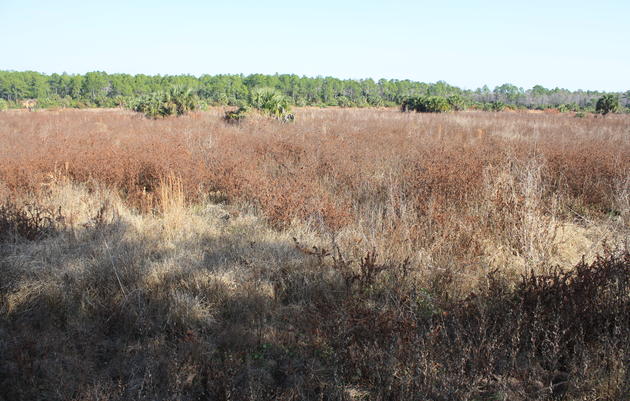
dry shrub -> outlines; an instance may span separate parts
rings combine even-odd
[[[473,284],[458,282],[457,270],[439,265],[429,270],[415,262],[390,260],[374,251],[355,257],[338,247],[324,247],[313,232],[273,231],[258,218],[247,214],[234,215],[223,206],[209,204],[181,207],[177,178],[162,180],[161,198],[167,206],[158,213],[136,214],[117,204],[100,207],[89,186],[58,190],[48,187],[52,194],[63,193],[68,206],[83,202],[93,206],[84,225],[76,223],[76,232],[61,231],[42,240],[2,243],[0,283],[0,395],[7,399],[93,400],[162,399],[349,399],[353,398],[462,400],[506,398],[512,400],[587,399],[619,400],[628,396],[630,254],[621,250],[565,271],[550,266],[526,265],[532,270],[518,278],[495,269]],[[175,214],[177,226],[170,225]]]
[[[509,268],[518,274],[530,263],[542,264],[552,257],[568,269],[575,261],[556,257],[564,239],[557,230],[577,222],[588,231],[603,224],[608,234],[586,239],[568,255],[600,252],[602,238],[615,243],[627,236],[626,190],[630,168],[630,146],[625,115],[602,119],[577,119],[561,114],[495,113],[472,112],[443,115],[410,114],[384,109],[298,109],[299,119],[292,125],[269,120],[250,120],[237,125],[225,124],[221,108],[176,119],[153,121],[120,111],[70,111],[23,114],[5,113],[0,120],[0,177],[9,193],[36,193],[54,177],[63,176],[95,188],[105,187],[115,190],[127,204],[145,213],[162,212],[162,191],[177,179],[175,195],[181,204],[194,204],[208,199],[259,209],[276,229],[285,229],[294,224],[306,224],[331,238],[356,259],[375,248],[383,259],[401,262],[409,258],[428,267],[456,269],[460,281],[473,282],[489,268]],[[614,220],[616,225],[613,232],[605,225]]]
[[[522,277],[515,287],[500,272],[492,272],[487,278],[487,282],[463,300],[452,300],[427,288],[410,287],[406,290],[396,290],[401,284],[394,279],[385,298],[358,290],[334,307],[323,302],[316,304],[308,318],[316,327],[318,349],[335,350],[327,357],[341,381],[365,389],[376,399],[414,399],[421,394],[424,399],[451,400],[492,399],[529,400],[562,399],[597,399],[593,391],[609,400],[628,398],[629,381],[626,372],[630,347],[629,305],[630,254],[602,257],[589,264],[581,263],[570,273],[551,268],[544,274],[531,273]]]
[[[0,241],[8,241],[18,239],[25,239],[31,241],[41,239],[57,231],[64,221],[64,217],[59,210],[53,210],[34,204],[27,204],[21,205],[11,202],[0,204]]]
[[[319,399],[546,400],[553,399],[616,400],[628,398],[630,256],[622,249],[574,266],[568,260],[555,267],[561,228],[599,229],[613,247],[627,237],[627,187],[630,156],[627,115],[600,119],[577,119],[558,114],[459,113],[447,115],[404,114],[388,110],[301,109],[294,124],[251,120],[233,126],[222,121],[223,110],[155,122],[120,111],[71,111],[22,114],[6,113],[0,117],[0,175],[5,195],[54,211],[59,202],[71,228],[40,237],[53,217],[34,218],[19,207],[7,206],[2,222],[7,231],[24,233],[0,244],[0,399]],[[59,182],[71,189],[54,189]]]
[[[300,120],[291,126],[268,121],[245,123],[237,127],[223,124],[218,111],[199,116],[162,121],[145,120],[128,113],[73,111],[38,113],[33,115],[7,114],[2,116],[2,179],[11,189],[36,188],[50,173],[61,172],[80,182],[99,181],[119,190],[135,205],[141,203],[143,194],[155,191],[162,177],[172,174],[181,177],[186,198],[198,199],[211,190],[222,190],[231,198],[257,202],[275,223],[288,223],[292,219],[319,216],[336,228],[349,224],[357,206],[383,194],[382,179],[392,175],[402,183],[401,192],[425,213],[430,204],[442,208],[448,205],[466,203],[477,195],[475,190],[483,182],[484,168],[512,158],[525,162],[532,154],[545,162],[544,180],[549,189],[597,210],[611,209],[615,181],[626,177],[629,144],[625,132],[625,116],[608,119],[577,120],[563,116],[484,113],[463,113],[452,116],[433,116],[401,114],[389,111],[333,110],[316,111],[304,109]]]

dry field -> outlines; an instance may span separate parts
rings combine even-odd
[[[485,113],[413,114],[384,109],[302,109],[297,110],[295,124],[253,118],[238,125],[226,124],[219,109],[178,118],[154,120],[120,110],[9,112],[0,114],[0,400],[193,400],[332,399],[355,400],[618,400],[630,398],[630,116],[576,118],[568,114]]]

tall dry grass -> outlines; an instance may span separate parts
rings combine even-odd
[[[388,110],[301,109],[294,125],[262,120],[226,125],[220,110],[156,122],[121,111],[74,111],[0,114],[0,252],[0,399],[112,400],[117,399],[249,399],[616,400],[628,398],[630,342],[628,232],[629,122],[626,116],[579,119],[563,115],[503,113],[404,114]]]
[[[301,109],[294,125],[262,120],[246,122],[234,127],[220,120],[221,110],[157,122],[124,111],[70,111],[21,114],[4,113],[0,121],[0,176],[8,193],[38,192],[55,175],[91,185],[104,185],[116,191],[128,204],[144,212],[160,212],[165,177],[177,180],[179,196],[193,203],[209,199],[253,206],[261,211],[274,227],[281,229],[297,222],[311,225],[349,252],[360,256],[375,248],[383,258],[401,260],[409,258],[429,264],[473,265],[474,269],[503,260],[546,261],[561,254],[567,256],[554,261],[573,265],[584,252],[594,256],[593,243],[574,252],[553,250],[567,242],[616,241],[615,235],[604,235],[594,227],[616,225],[618,233],[628,228],[627,184],[630,171],[629,123],[626,116],[581,119],[566,115],[503,113],[463,113],[444,115],[405,114],[390,110]]]

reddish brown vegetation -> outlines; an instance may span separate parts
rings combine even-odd
[[[577,119],[562,115],[530,115],[491,113],[467,113],[454,116],[402,114],[391,111],[355,110],[303,110],[295,124],[280,124],[272,121],[248,123],[236,127],[224,124],[216,113],[198,114],[184,118],[156,121],[117,111],[98,112],[82,111],[46,112],[26,114],[4,113],[0,119],[0,177],[11,190],[35,189],[53,174],[67,175],[77,181],[103,183],[122,192],[131,203],[140,206],[155,188],[161,176],[173,173],[182,178],[187,196],[191,201],[206,196],[209,191],[220,191],[231,200],[245,200],[258,204],[275,224],[284,224],[295,218],[322,217],[331,228],[341,227],[354,218],[364,203],[394,195],[410,200],[420,213],[432,213],[438,221],[441,214],[478,196],[485,168],[507,162],[521,162],[534,157],[546,162],[544,176],[546,187],[595,210],[604,211],[611,209],[612,188],[630,170],[630,149],[627,118]]]
[[[0,178],[6,196],[18,198],[0,208],[0,356],[0,399],[106,400],[147,399],[203,399],[546,400],[617,400],[628,398],[630,341],[630,254],[617,248],[589,262],[551,267],[558,224],[602,225],[605,236],[627,232],[630,160],[629,122],[626,116],[580,119],[560,114],[466,113],[443,115],[404,114],[388,110],[302,109],[293,125],[262,120],[226,125],[219,111],[157,121],[118,111],[77,111],[0,114]],[[258,207],[276,229],[289,228],[299,239],[228,212],[215,204],[168,213],[165,204],[179,205],[179,181],[189,202],[224,200]],[[83,199],[68,205],[90,204],[86,221],[78,229],[28,192],[46,194],[59,186]],[[145,215],[114,213],[100,187],[109,186]],[[88,185],[72,188],[47,184],[62,177]],[[515,258],[493,263],[494,251]],[[316,236],[304,223],[328,235]]]
[[[503,171],[525,181],[533,168],[541,167],[535,178],[537,212],[546,214],[554,198],[571,220],[576,216],[595,216],[620,212],[615,197],[630,172],[630,147],[627,116],[580,120],[567,115],[504,113],[466,113],[443,115],[406,114],[390,110],[302,109],[294,125],[265,120],[247,121],[236,126],[223,123],[220,110],[174,119],[155,121],[120,111],[73,111],[20,114],[4,113],[0,121],[0,177],[12,191],[36,190],[53,176],[67,176],[76,181],[105,185],[119,191],[130,204],[144,210],[156,210],[159,196],[155,189],[164,175],[180,176],[187,200],[195,202],[207,197],[257,205],[276,228],[286,227],[293,219],[310,222],[313,226],[332,234],[347,226],[372,225],[371,232],[409,250],[391,251],[400,262],[419,248],[432,247],[432,252],[454,262],[468,264],[482,256],[485,237],[513,237],[507,226],[520,229],[525,214],[531,212],[532,195],[513,188],[514,183],[488,189]],[[383,245],[379,251],[382,255],[390,245]],[[524,247],[532,241],[523,239],[520,246]],[[514,253],[524,252],[517,243]]]

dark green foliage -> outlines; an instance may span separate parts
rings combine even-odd
[[[595,91],[570,91],[560,88],[548,89],[538,85],[528,91],[511,84],[500,85],[492,90],[486,86],[473,90],[464,90],[450,85],[443,81],[432,83],[415,82],[410,80],[382,79],[375,81],[371,79],[345,80],[329,77],[302,77],[292,74],[273,75],[253,74],[248,76],[238,75],[204,75],[197,77],[189,75],[167,76],[156,76],[120,74],[108,74],[104,72],[90,72],[84,75],[55,74],[47,75],[31,71],[18,72],[10,71],[0,71],[0,98],[12,102],[28,99],[49,99],[45,107],[117,107],[124,103],[126,105],[138,97],[166,91],[173,86],[190,88],[192,92],[208,104],[239,106],[248,103],[253,92],[259,88],[272,88],[285,96],[289,104],[299,106],[375,107],[400,105],[404,99],[421,96],[436,96],[447,99],[452,109],[457,110],[475,103],[503,102],[511,107],[541,108],[558,107],[563,104],[574,104],[583,111],[589,108],[595,109],[596,100],[605,93]]]
[[[352,107],[353,105],[352,101],[346,96],[340,96],[336,98],[337,102],[337,105],[340,107],[346,108],[348,107]]]
[[[224,120],[229,123],[239,123],[245,119],[250,113],[252,109],[266,116],[274,118],[283,122],[291,122],[295,119],[294,115],[290,113],[291,108],[288,99],[277,90],[272,88],[262,87],[252,91],[248,104],[240,106],[236,111],[227,111],[224,116]]]
[[[605,115],[612,112],[613,114],[619,110],[619,96],[612,94],[606,94],[598,99],[596,105],[596,112]]]
[[[492,110],[495,111],[501,111],[505,110],[506,106],[507,105],[500,101],[496,101],[496,102],[491,103]]]
[[[557,106],[558,111],[563,112],[576,112],[579,110],[579,106],[577,104],[573,103],[569,104],[561,104]]]
[[[266,87],[257,88],[252,91],[250,98],[250,106],[267,115],[275,118],[282,119],[285,115],[290,113],[290,105],[288,99],[277,90]]]
[[[446,98],[446,99],[449,104],[451,109],[457,111],[465,110],[467,107],[467,102],[465,98],[460,95],[451,95]]]
[[[199,100],[193,93],[191,89],[177,87],[173,87],[166,91],[153,93],[137,98],[130,107],[135,111],[143,113],[148,117],[155,118],[171,116],[175,115],[180,116],[197,109],[199,105]]]
[[[418,97],[409,97],[405,99],[404,99],[401,106],[401,110],[404,112],[413,111],[417,111],[417,107]]]
[[[381,107],[385,105],[384,101],[380,96],[376,95],[369,95],[367,98],[367,103],[369,106],[376,107]]]
[[[448,100],[440,96],[418,96],[414,97],[410,97],[404,100],[402,106],[402,110],[405,111],[428,112],[435,113],[451,111],[452,107]]]
[[[499,111],[503,111],[506,107],[505,103],[504,103],[500,101],[495,101],[493,102],[485,103],[482,108],[486,111],[493,111],[497,112]]]
[[[421,109],[418,111],[425,112],[437,112],[435,113],[451,111],[452,109],[451,105],[448,100],[443,97],[437,96],[431,96],[424,98],[424,101],[420,103]]]
[[[224,116],[224,120],[229,123],[239,123],[246,118],[246,117],[249,112],[249,107],[244,106],[240,106],[236,111],[227,111]]]

